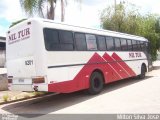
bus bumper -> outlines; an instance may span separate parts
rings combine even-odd
[[[24,85],[10,84],[9,86],[8,84],[8,89],[12,91],[29,91],[27,92],[32,91],[43,91],[47,92],[48,90],[48,85],[46,84],[32,84]]]

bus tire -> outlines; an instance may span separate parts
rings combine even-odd
[[[144,79],[145,78],[146,70],[146,66],[143,64],[142,63],[141,70],[141,74],[139,75],[139,79]]]
[[[100,93],[102,91],[104,83],[103,76],[100,72],[96,72],[96,71],[92,73],[90,79],[90,85],[88,91],[88,93],[94,95]]]

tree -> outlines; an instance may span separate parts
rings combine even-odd
[[[27,15],[31,16],[38,15],[43,18],[45,17],[44,12],[44,10],[43,10],[46,4],[47,4],[47,6],[46,11],[47,9],[46,17],[49,19],[54,19],[55,14],[54,16],[56,5],[57,0],[46,0],[48,1],[44,0],[20,0],[20,4],[23,10],[24,10]]]
[[[37,15],[43,18],[51,19],[54,20],[55,18],[55,10],[57,2],[57,0],[20,0],[20,3],[22,8],[25,12],[27,15],[32,16]],[[64,21],[65,13],[65,7],[67,4],[67,0],[60,0],[61,4],[61,19],[62,23]],[[75,1],[80,3],[82,1],[80,0],[75,0]],[[45,14],[45,10],[47,11],[46,13],[46,17]]]
[[[146,38],[151,42],[152,49],[151,50],[152,59],[155,60],[156,60],[157,54],[157,49],[159,49],[160,47],[160,34],[158,24],[159,26],[159,16],[152,14],[141,15],[139,12],[139,11],[136,6],[131,4],[127,4],[123,2],[120,2],[122,3],[116,5],[116,12],[113,6],[109,7],[108,7],[102,11],[101,16],[101,26],[105,29],[121,32],[132,34],[145,37]]]
[[[23,21],[27,19],[22,19],[20,20],[19,20],[15,22],[14,22],[8,27],[10,28]]]

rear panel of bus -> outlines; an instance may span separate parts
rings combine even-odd
[[[37,90],[42,91],[48,91],[47,85],[47,81],[46,77],[44,64],[43,49],[44,46],[42,38],[43,38],[43,31],[41,27],[37,21],[31,20],[27,20],[17,25],[12,27],[8,32],[7,34],[6,45],[6,52],[7,68],[8,74],[9,88],[10,90],[29,91]],[[42,87],[37,87],[40,86]]]

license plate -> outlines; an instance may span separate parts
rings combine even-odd
[[[19,83],[24,83],[24,79],[19,79]]]

